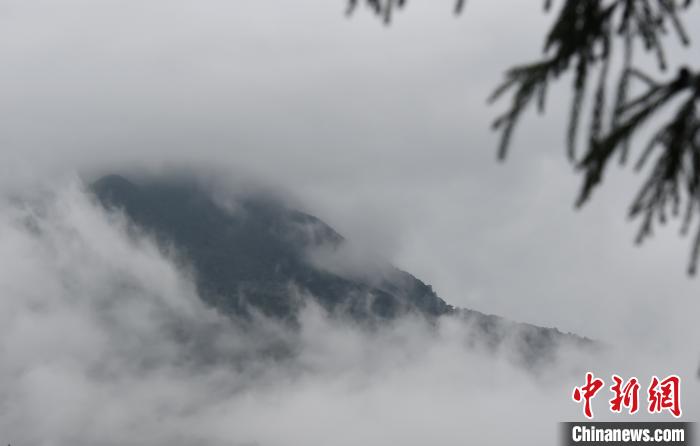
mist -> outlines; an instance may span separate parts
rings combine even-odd
[[[685,274],[690,245],[671,224],[641,248],[633,244],[636,226],[624,218],[640,178],[624,169],[613,170],[585,210],[571,209],[581,181],[564,157],[563,144],[568,108],[568,79],[552,89],[545,118],[527,117],[518,129],[507,163],[495,163],[497,136],[488,129],[498,111],[484,102],[506,67],[540,56],[543,32],[551,21],[537,2],[473,0],[459,20],[451,17],[452,2],[415,1],[387,28],[362,10],[347,19],[342,1],[312,0],[289,2],[150,0],[135,2],[108,0],[7,0],[0,5],[0,247],[0,441],[14,445],[373,445],[554,444],[558,422],[581,419],[581,407],[571,401],[571,391],[590,369],[603,378],[679,374],[683,379],[683,418],[696,419],[700,411],[697,374],[700,349],[698,282]],[[530,369],[515,361],[516,338],[494,350],[483,347],[478,329],[449,317],[430,325],[419,318],[404,317],[371,331],[325,312],[291,282],[288,291],[305,304],[297,329],[260,316],[251,323],[225,317],[203,303],[195,285],[193,270],[177,247],[157,245],[151,235],[131,226],[123,214],[103,210],[85,190],[90,179],[112,172],[136,172],[142,176],[192,173],[211,182],[215,201],[234,213],[238,194],[263,193],[322,219],[349,242],[340,249],[325,247],[309,253],[310,263],[350,277],[377,275],[392,264],[429,284],[449,304],[589,337],[605,347],[594,353],[560,344],[552,360]],[[602,393],[593,404],[597,420],[611,417]],[[694,52],[669,45],[669,59],[685,60]],[[699,40],[698,28],[689,26],[693,43]]]
[[[451,2],[417,2],[398,16],[390,29],[362,10],[347,19],[342,2],[316,0],[288,3],[150,0],[145,2],[9,0],[0,15],[1,93],[0,114],[0,186],[10,189],[18,176],[29,182],[77,171],[113,172],[136,167],[160,171],[185,166],[218,169],[233,178],[244,177],[294,194],[308,209],[362,249],[370,248],[433,286],[439,295],[453,304],[608,340],[645,336],[647,326],[626,310],[639,305],[647,318],[669,310],[682,318],[696,312],[697,285],[685,277],[690,242],[678,236],[678,228],[665,228],[641,250],[634,246],[636,224],[625,221],[626,210],[641,180],[626,171],[612,171],[589,206],[577,213],[571,208],[581,182],[567,162],[562,148],[568,107],[568,80],[553,88],[545,118],[527,117],[519,128],[506,164],[494,162],[497,136],[488,130],[499,109],[484,103],[505,67],[540,56],[542,33],[552,18],[525,1],[473,2],[462,18],[451,17]],[[669,58],[684,60],[695,49],[681,50],[670,41]],[[691,40],[697,41],[696,29],[689,26]]]
[[[585,371],[592,368],[598,373],[641,374],[683,373],[690,377],[697,358],[687,356],[687,345],[677,345],[660,356],[612,347],[593,352],[562,343],[551,360],[531,369],[512,359],[517,342],[506,342],[494,351],[479,344],[482,333],[457,318],[445,317],[435,326],[420,318],[408,316],[372,330],[327,314],[307,295],[298,330],[262,317],[249,324],[221,315],[201,302],[192,281],[192,272],[175,251],[159,246],[147,235],[133,231],[121,213],[100,208],[77,177],[67,177],[47,189],[26,187],[24,195],[3,198],[0,215],[0,286],[4,293],[0,306],[0,429],[4,440],[17,445],[101,444],[162,445],[279,445],[422,444],[439,439],[441,444],[542,444],[556,441],[556,422],[580,418],[580,407],[569,400],[572,387],[581,383]],[[686,417],[698,416],[697,383],[686,378],[683,407]],[[280,356],[271,353],[280,342],[293,347],[293,353]],[[607,417],[603,397],[595,403],[601,418]]]

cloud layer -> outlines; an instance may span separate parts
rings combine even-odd
[[[446,445],[475,442],[539,444],[555,442],[557,421],[580,418],[578,406],[570,402],[570,392],[590,366],[599,374],[692,373],[695,359],[686,357],[684,345],[654,358],[617,349],[595,358],[563,345],[558,360],[533,372],[511,362],[508,342],[497,353],[473,345],[480,332],[456,320],[444,319],[435,329],[418,320],[404,319],[371,332],[327,317],[311,303],[303,315],[300,331],[288,330],[268,320],[245,326],[224,318],[200,302],[185,265],[157,249],[145,236],[128,232],[121,215],[106,213],[93,204],[76,179],[2,201],[0,216],[0,286],[4,293],[0,305],[0,429],[4,441],[19,445],[192,445],[280,445],[423,444],[437,440]],[[684,409],[688,417],[697,416],[697,384],[686,379]],[[294,346],[294,355],[281,357],[273,353],[280,342]],[[602,416],[607,412],[602,397],[596,406]]]

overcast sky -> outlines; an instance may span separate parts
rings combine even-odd
[[[463,17],[454,19],[450,1],[413,1],[388,29],[362,9],[350,19],[344,17],[344,0],[311,0],[268,2],[249,0],[148,0],[128,2],[112,0],[7,0],[0,2],[0,161],[4,185],[76,171],[113,170],[136,166],[158,169],[186,165],[215,167],[225,174],[248,177],[283,188],[352,241],[375,249],[432,286],[449,303],[612,341],[618,338],[659,341],[657,347],[677,340],[698,313],[698,282],[685,276],[690,244],[673,227],[661,232],[643,248],[634,247],[635,225],[626,221],[625,212],[639,179],[626,174],[609,178],[584,211],[572,210],[580,179],[565,160],[563,144],[568,101],[568,83],[550,93],[549,113],[544,118],[528,117],[519,126],[507,163],[495,162],[496,135],[489,130],[490,121],[505,104],[488,107],[485,100],[507,66],[537,57],[550,16],[542,15],[540,1],[470,1]],[[698,55],[698,46],[675,54],[687,60]]]

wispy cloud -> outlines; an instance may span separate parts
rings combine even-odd
[[[3,291],[0,301],[0,430],[3,440],[18,445],[91,444],[136,445],[280,445],[423,444],[437,440],[446,445],[476,442],[538,444],[554,442],[557,421],[577,418],[580,409],[569,400],[570,389],[582,379],[582,371],[594,364],[600,373],[688,372],[695,364],[683,355],[685,345],[659,359],[631,355],[594,358],[562,346],[558,360],[534,372],[510,361],[508,342],[495,352],[478,344],[480,330],[451,317],[432,327],[421,320],[406,318],[371,331],[329,317],[311,303],[303,313],[299,330],[290,330],[270,321],[259,320],[256,324],[235,323],[205,306],[198,297],[188,272],[147,238],[127,230],[123,218],[94,205],[77,180],[53,184],[52,190],[29,194],[33,199],[3,200],[0,215],[0,287]],[[697,413],[696,385],[688,381],[684,411],[690,416]],[[275,343],[293,346],[294,355],[273,355]]]

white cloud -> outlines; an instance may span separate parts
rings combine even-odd
[[[281,445],[422,444],[432,440],[447,445],[474,442],[539,444],[553,441],[559,420],[577,419],[580,408],[570,402],[570,392],[588,366],[600,373],[690,373],[695,365],[682,345],[660,357],[624,355],[594,358],[567,347],[559,352],[561,360],[531,372],[511,362],[508,342],[496,353],[471,345],[481,332],[457,320],[445,319],[434,330],[419,320],[403,319],[371,332],[327,317],[312,304],[303,313],[300,331],[289,331],[268,320],[241,327],[202,305],[187,274],[144,237],[129,235],[121,217],[96,208],[75,181],[53,183],[51,192],[36,193],[32,201],[4,200],[0,211],[0,283],[3,293],[0,303],[0,429],[4,441],[17,445],[100,444],[168,445],[201,444]],[[295,346],[295,357],[281,359],[259,353],[282,339]],[[697,415],[697,385],[686,378],[685,411],[689,417]]]

